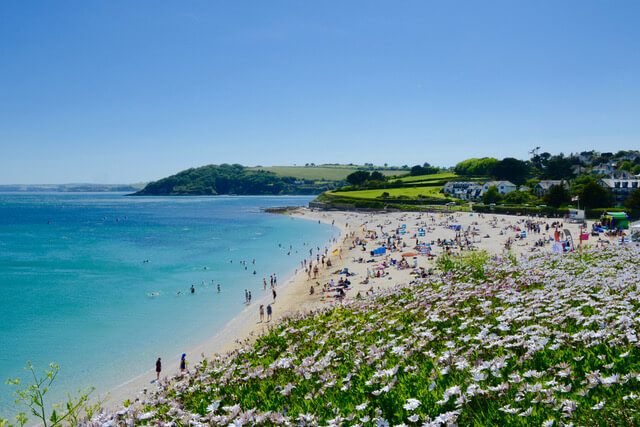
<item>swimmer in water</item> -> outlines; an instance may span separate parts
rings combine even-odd
[[[195,293],[195,289],[193,285],[192,284],[190,290],[193,295]]]

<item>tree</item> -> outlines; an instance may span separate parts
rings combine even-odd
[[[640,210],[640,189],[636,189],[635,191],[631,193],[625,202],[625,206],[629,208],[630,209],[636,210]]]
[[[350,174],[346,177],[347,182],[348,182],[353,185],[360,185],[366,181],[370,178],[370,173],[366,171],[357,171]]]
[[[502,200],[502,196],[499,192],[497,186],[492,186],[488,188],[488,189],[482,196],[482,200],[484,204],[489,204],[496,203]]]
[[[439,172],[439,168],[430,166],[424,166],[416,165],[411,168],[410,173],[411,176],[415,176],[426,175],[435,174]]]
[[[454,172],[459,175],[464,176],[486,176],[490,174],[490,171],[493,165],[499,161],[494,158],[485,157],[483,158],[473,158],[462,161],[457,164],[454,168]]]
[[[422,170],[423,172],[423,168],[419,165],[416,165],[411,168],[410,173],[411,176],[416,176],[423,175]]]
[[[571,168],[573,165],[571,159],[563,156],[564,155],[559,155],[553,157],[546,162],[546,167],[544,173],[545,178],[555,180],[567,180],[573,178],[574,174]]]
[[[522,204],[526,203],[530,201],[532,197],[529,193],[522,191],[512,191],[504,195],[503,201],[506,203],[515,204]]]
[[[368,179],[375,181],[385,181],[386,178],[385,177],[382,173],[378,171],[375,171],[370,174],[370,178]]]
[[[580,194],[579,195],[580,204],[587,208],[603,208],[611,206],[613,202],[613,194],[594,181],[590,181],[584,185]]]
[[[544,203],[557,208],[566,203],[570,201],[570,194],[564,185],[553,185],[543,197]]]
[[[492,176],[499,180],[507,180],[517,185],[521,185],[525,183],[530,173],[530,169],[527,162],[513,158],[505,158],[492,165],[490,172]]]

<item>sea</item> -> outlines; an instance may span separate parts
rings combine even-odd
[[[0,417],[10,417],[19,411],[13,403],[13,388],[4,383],[7,378],[29,379],[24,368],[29,360],[40,372],[51,363],[60,365],[59,375],[47,396],[50,403],[61,402],[67,393],[93,386],[99,395],[154,367],[156,358],[161,356],[165,364],[178,364],[180,354],[213,336],[245,308],[245,289],[251,290],[254,300],[264,295],[263,279],[275,273],[280,284],[291,277],[311,248],[324,250],[339,233],[338,229],[323,223],[262,212],[261,208],[305,205],[313,198],[304,196],[131,197],[118,193],[0,193]]]

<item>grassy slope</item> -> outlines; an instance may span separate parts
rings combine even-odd
[[[351,425],[357,423],[386,425],[431,423],[458,423],[462,425],[561,425],[566,422],[581,425],[637,425],[640,396],[640,355],[637,324],[639,272],[624,267],[640,262],[638,250],[614,247],[571,254],[541,257],[526,261],[492,260],[481,252],[459,260],[442,258],[443,275],[431,277],[423,283],[386,292],[382,296],[308,314],[301,314],[283,322],[240,352],[215,358],[171,385],[136,408],[132,407],[118,415],[119,421],[136,420],[139,425],[174,421],[186,426],[189,420],[224,425],[241,420],[248,424],[306,423],[310,425]]]
[[[379,189],[353,191],[337,192],[332,192],[333,195],[352,198],[375,199],[381,196],[385,192],[389,193],[389,196],[393,198],[404,196],[411,198],[418,198],[419,195],[435,198],[447,198],[444,194],[439,192],[442,187],[436,186],[430,186],[426,187],[413,187],[401,188]]]
[[[337,196],[362,199],[375,199],[381,196],[385,192],[389,193],[390,198],[407,197],[415,200],[421,196],[444,199],[447,196],[440,192],[443,183],[450,180],[454,180],[458,175],[449,172],[432,175],[412,176],[400,178],[405,184],[417,185],[414,187],[392,188],[386,189],[372,189],[353,191],[334,191],[331,193]]]
[[[321,165],[319,166],[281,166],[259,167],[249,168],[269,171],[273,172],[280,176],[294,177],[302,179],[325,181],[344,181],[348,175],[358,170],[358,166],[338,165]],[[386,169],[379,171],[387,176],[406,173],[406,170],[394,169]]]

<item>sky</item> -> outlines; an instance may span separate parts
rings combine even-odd
[[[448,167],[466,158],[487,156],[527,158],[534,147],[553,153],[640,148],[640,2],[636,1],[347,1],[158,1],[33,1],[7,0],[0,2],[0,184],[75,183],[135,183],[153,180],[190,168],[207,164],[284,165],[319,163],[431,164]]]

